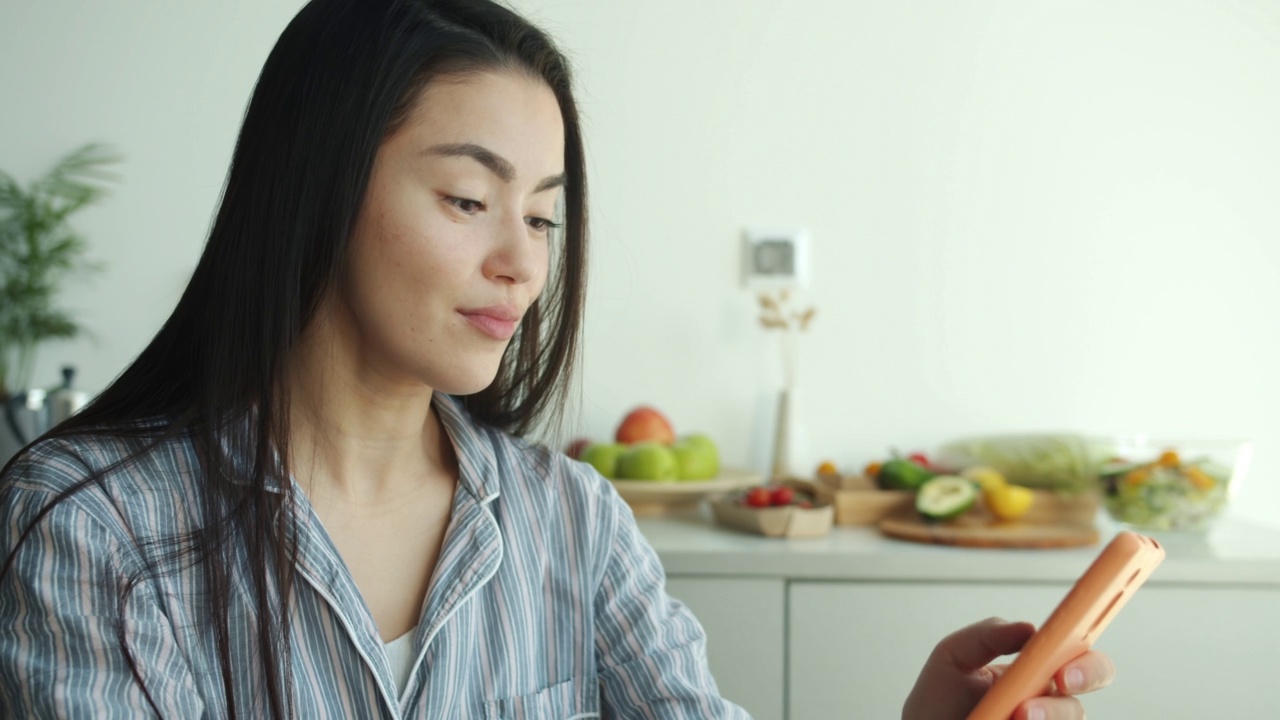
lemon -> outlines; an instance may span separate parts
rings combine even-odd
[[[979,485],[985,493],[993,492],[998,489],[1008,485],[1006,478],[996,469],[985,466],[972,466],[964,470],[961,475]]]
[[[1029,511],[1033,503],[1034,497],[1032,490],[1022,486],[1007,484],[984,493],[984,500],[992,513],[1001,520],[1010,521],[1023,516]]]

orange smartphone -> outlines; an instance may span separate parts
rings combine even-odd
[[[1165,551],[1154,539],[1126,531],[1117,534],[1074,585],[1047,620],[1028,641],[1010,667],[996,681],[969,715],[967,720],[1008,720],[1023,701],[1043,693],[1057,670],[1089,649],[1109,623],[1165,557]]]

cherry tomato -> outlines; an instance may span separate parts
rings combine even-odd
[[[772,506],[784,506],[792,504],[794,500],[794,492],[792,488],[788,486],[779,486],[772,491],[770,500]]]
[[[747,491],[745,498],[746,505],[759,508],[771,506],[771,494],[768,488],[762,487],[754,487]]]

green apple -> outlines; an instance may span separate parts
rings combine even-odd
[[[629,447],[620,443],[594,443],[586,446],[581,452],[578,459],[591,465],[602,475],[606,478],[613,479],[618,477],[619,458]]]
[[[662,481],[673,481],[677,479],[679,467],[675,452],[670,446],[657,442],[643,442],[628,446],[618,459],[618,478],[623,479]]]
[[[715,477],[719,472],[719,458],[717,446],[709,437],[703,434],[693,434],[681,438],[672,447],[677,459],[679,480],[705,480]]]

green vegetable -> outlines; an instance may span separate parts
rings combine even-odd
[[[934,473],[909,460],[900,458],[887,461],[881,467],[876,479],[882,488],[886,489],[915,491],[919,489],[928,481],[936,477]]]
[[[1107,448],[1093,445],[1082,436],[1071,434],[1029,434],[973,438],[952,442],[942,447],[938,456],[940,464],[950,467],[988,466],[997,470],[1011,483],[1033,488],[1078,493],[1097,488],[1098,471],[1107,454]]]
[[[928,520],[941,521],[953,519],[963,514],[973,507],[979,495],[979,488],[977,484],[965,478],[954,476],[942,475],[929,480],[920,489],[916,497],[916,510]]]

